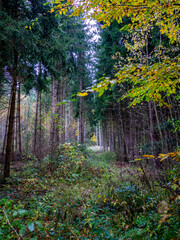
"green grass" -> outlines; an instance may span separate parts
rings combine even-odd
[[[115,156],[109,153],[96,154],[88,151],[85,147],[75,144],[66,144],[61,146],[53,156],[47,156],[40,164],[35,160],[27,163],[20,172],[13,172],[12,176],[3,187],[1,191],[0,210],[0,239],[4,240],[13,239],[21,239],[25,240],[42,239],[94,239],[98,240],[103,239],[143,239],[177,239],[179,226],[177,197],[173,201],[166,198],[166,191],[157,187],[153,192],[146,186],[142,188],[142,182],[138,172],[133,166],[126,169],[118,169],[115,164]],[[160,205],[165,198],[166,208]]]

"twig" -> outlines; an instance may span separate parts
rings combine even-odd
[[[7,214],[3,208],[3,211],[6,218],[7,222],[12,229],[15,233],[17,236],[18,240],[22,240],[21,239],[15,228],[12,226],[8,218]]]

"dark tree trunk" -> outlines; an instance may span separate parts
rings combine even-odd
[[[20,103],[21,99],[20,101],[21,89],[21,84],[19,79],[18,97],[17,108],[17,120],[16,118],[17,124],[17,129],[18,135],[17,139],[19,144],[19,151],[20,157],[22,156],[22,152],[21,139],[21,114],[20,107],[21,101]]]
[[[4,172],[4,179],[10,177],[10,163],[12,151],[13,132],[15,114],[16,102],[16,97],[17,79],[17,69],[18,55],[16,49],[14,52],[14,62],[12,83],[11,92],[11,99],[9,116],[9,120],[7,136],[7,141],[5,157]]]
[[[35,155],[37,153],[36,149],[37,151],[37,140],[38,126],[38,112],[39,98],[39,92],[37,92],[36,108],[35,118],[34,127],[34,139],[33,150]]]
[[[59,134],[60,130],[60,114],[61,110],[60,106],[57,106],[56,111],[57,117],[56,121],[56,125],[55,129],[56,131],[55,135],[56,141],[56,145],[58,145],[60,141],[60,135],[59,137],[60,133]],[[60,80],[58,80],[57,83],[56,87],[57,91],[56,92],[56,97],[58,103],[60,100]]]
[[[83,97],[80,97],[80,143],[83,144],[84,144],[84,101]],[[83,82],[81,77],[80,79],[80,91],[84,90],[83,89]]]
[[[41,159],[42,149],[42,120],[41,105],[41,91],[39,94],[39,128],[38,126],[39,132],[39,140],[38,138],[39,144],[39,156]]]
[[[153,108],[151,100],[150,102],[148,102],[149,111],[149,115],[150,127],[150,137],[151,145],[151,149],[152,155],[154,152],[154,144],[153,135],[154,131],[153,120],[153,112],[152,108]]]
[[[16,122],[15,127],[15,150],[17,153],[18,145],[18,108],[17,110],[18,106],[18,102],[17,104],[16,111],[16,115],[15,124]]]
[[[15,140],[15,127],[16,115],[15,111],[16,113],[16,102],[15,104],[15,109],[14,116],[14,120],[12,132],[12,139],[11,154],[11,160],[14,160],[14,154]]]
[[[55,106],[56,100],[55,85],[55,78],[52,74],[52,116],[51,125],[50,140],[51,151],[53,152],[55,147],[55,119],[56,121],[55,116]]]
[[[9,117],[11,104],[12,96],[12,89],[11,92],[11,96],[10,96],[8,109],[6,121],[5,131],[3,144],[2,153],[4,157],[5,151],[5,150],[7,142],[7,134],[9,122]]]
[[[130,119],[130,161],[133,160],[134,160],[134,128],[133,130],[134,127],[133,122],[132,109],[130,109],[130,117],[129,115]]]
[[[2,0],[0,0],[0,11],[2,11]]]

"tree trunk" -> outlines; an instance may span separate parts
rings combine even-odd
[[[12,83],[11,94],[11,99],[9,116],[9,120],[7,136],[7,141],[5,158],[4,171],[4,180],[9,177],[10,177],[10,163],[12,151],[13,132],[14,120],[15,115],[16,99],[17,78],[17,70],[18,54],[16,50],[14,52],[14,62]]]
[[[99,145],[101,149],[102,147],[102,134],[101,121],[99,121],[99,129],[98,127],[99,131]]]
[[[20,107],[20,103],[21,99],[20,101],[21,89],[21,82],[19,81],[18,96],[17,110],[17,114],[18,118],[17,121],[18,125],[17,123],[18,127],[18,133],[19,147],[20,159],[22,155],[21,137],[21,114]]]
[[[18,112],[17,107],[18,109],[18,104],[17,102],[16,113],[16,117],[15,124],[16,122],[15,126],[16,124],[15,131],[15,150],[17,153],[18,145]]]
[[[8,110],[6,120],[5,132],[4,137],[3,146],[2,151],[3,157],[4,155],[7,142],[7,134],[9,122],[10,107],[11,105],[12,95],[12,91],[11,89],[11,94],[9,102]]]
[[[52,74],[52,114],[51,125],[50,140],[51,151],[53,152],[55,147],[55,119],[56,121],[55,116],[55,105],[56,99],[55,84],[55,78]]]
[[[134,129],[133,120],[132,113],[132,109],[130,109],[130,116],[129,114],[130,120],[130,158],[129,156],[130,161],[134,160],[134,132],[133,127]]]
[[[64,144],[65,142],[65,121],[66,115],[65,117],[66,113],[65,110],[65,106],[63,103],[61,106],[61,126],[62,124],[61,129],[61,143]],[[66,77],[63,77],[61,87],[61,101],[63,101],[66,97]]]
[[[57,115],[56,122],[55,131],[56,129],[55,136],[56,140],[54,141],[56,141],[56,145],[58,145],[60,141],[60,132],[59,134],[60,130],[60,118],[61,110],[60,106],[57,106],[56,111]],[[56,91],[57,89],[56,94],[56,101],[59,102],[60,100],[60,80],[58,79],[56,86]]]
[[[154,130],[153,121],[153,114],[152,107],[152,103],[150,100],[148,103],[149,110],[149,114],[150,128],[150,137],[151,145],[151,149],[152,155],[154,152],[154,145],[153,134]]]
[[[39,140],[38,138],[39,144],[39,158],[41,158],[42,150],[42,120],[41,105],[41,91],[39,94],[39,128],[38,126],[39,132]]]
[[[77,142],[80,142],[80,121],[78,117],[77,122]]]
[[[38,104],[39,98],[39,92],[37,92],[36,108],[35,118],[34,127],[34,139],[33,150],[35,155],[37,153],[36,149],[37,151],[37,140],[38,126],[38,108],[39,102]]]
[[[2,1],[4,0],[0,0],[0,11],[2,11]]]
[[[84,144],[84,101],[83,97],[80,97],[80,143],[83,144]],[[83,89],[83,82],[81,77],[80,79],[80,91],[84,90]]]
[[[163,137],[161,129],[158,115],[157,110],[155,103],[154,102],[154,107],[156,119],[159,133],[161,144],[162,148],[162,152],[164,152],[164,148]]]
[[[11,160],[14,160],[14,153],[15,139],[15,127],[16,115],[15,111],[16,113],[16,102],[15,104],[15,108],[14,117],[14,121],[12,131],[12,138],[11,153]]]

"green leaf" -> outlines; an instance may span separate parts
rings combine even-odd
[[[69,100],[64,100],[55,104],[58,106],[59,105],[66,104],[71,101]]]
[[[20,225],[18,226],[19,228],[19,235],[22,237],[26,230],[26,226],[24,225]]]
[[[9,201],[8,199],[4,198],[0,200],[0,205],[3,205]]]
[[[31,240],[37,240],[38,238],[39,237],[35,236],[30,239]]]
[[[28,222],[27,224],[28,228],[31,232],[34,231],[34,223],[32,222]]]
[[[126,25],[119,30],[124,31],[125,31],[129,29],[131,27],[128,25]]]
[[[28,214],[28,211],[23,209],[19,209],[21,210],[18,210],[18,213],[22,216]]]

